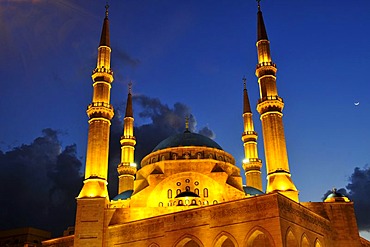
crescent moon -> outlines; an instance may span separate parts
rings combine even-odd
[[[357,106],[361,103],[359,102],[355,102],[354,105]]]

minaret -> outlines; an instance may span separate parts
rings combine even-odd
[[[251,109],[248,94],[246,87],[246,79],[244,76],[243,81],[244,85],[243,96],[243,115],[244,131],[242,135],[242,140],[244,144],[244,149],[245,157],[243,161],[243,169],[245,170],[246,180],[246,185],[258,189],[262,191],[262,184],[261,173],[262,161],[258,157],[257,140],[258,136],[256,132],[254,131],[254,127]]]
[[[89,120],[88,140],[86,157],[85,178],[83,187],[77,198],[77,208],[75,225],[74,246],[103,246],[105,218],[104,209],[109,206],[109,199],[107,187],[108,161],[108,157],[110,130],[110,121],[114,115],[113,108],[110,104],[110,94],[111,84],[113,80],[113,73],[110,67],[110,56],[111,52],[109,36],[108,5],[106,5],[106,12],[101,35],[100,43],[98,49],[97,65],[92,74],[93,86],[93,92],[92,103],[88,106],[87,113]]]
[[[110,96],[111,84],[113,80],[113,72],[110,65],[111,54],[109,30],[108,9],[108,4],[106,7],[106,12],[101,35],[100,43],[98,49],[97,65],[92,74],[93,86],[93,92],[92,103],[88,106],[87,113],[89,120],[88,140],[86,157],[85,176],[84,185],[78,197],[78,198],[91,197],[108,197],[107,184],[109,141],[111,120],[114,114],[113,108],[110,104]]]
[[[136,141],[134,135],[134,120],[132,106],[132,99],[131,88],[132,84],[129,82],[129,89],[126,106],[126,110],[124,120],[124,126],[123,135],[120,140],[121,146],[121,162],[118,166],[117,170],[119,175],[119,183],[118,194],[127,191],[134,189],[134,182],[135,176],[137,169],[136,165],[134,162],[134,153]]]
[[[259,0],[258,0],[257,27],[257,43],[258,63],[256,69],[256,75],[258,78],[260,93],[260,99],[258,100],[257,111],[259,112],[262,126],[266,163],[267,175],[267,184],[266,193],[279,192],[285,195],[293,200],[298,201],[298,192],[291,178],[289,167],[282,117],[283,117],[282,111],[284,106],[283,99],[278,96],[276,81],[276,73],[277,71],[276,64],[272,62],[271,58],[269,42],[260,6]]]

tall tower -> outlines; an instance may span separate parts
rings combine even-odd
[[[93,94],[92,103],[88,106],[87,113],[89,120],[88,140],[86,157],[85,176],[84,186],[78,197],[78,198],[89,197],[108,197],[107,185],[108,163],[109,141],[111,120],[114,114],[113,108],[110,104],[110,96],[111,84],[113,80],[113,71],[111,70],[110,63],[111,52],[109,31],[108,8],[108,4],[106,7],[106,13],[103,25],[100,42],[98,49],[97,67],[93,71],[92,75],[93,85]]]
[[[262,191],[262,184],[261,173],[262,161],[258,157],[257,140],[258,136],[256,132],[254,131],[254,127],[251,109],[247,90],[246,85],[246,79],[244,76],[243,81],[244,86],[243,95],[243,117],[244,131],[242,135],[242,140],[244,144],[244,149],[245,157],[243,161],[243,169],[245,170],[246,180],[246,185],[256,188]]]
[[[123,135],[120,140],[121,146],[121,162],[118,166],[117,170],[119,175],[119,183],[118,194],[127,191],[134,189],[134,182],[135,176],[137,169],[136,165],[134,162],[134,153],[136,141],[134,135],[134,121],[132,105],[132,99],[131,88],[132,84],[130,82],[129,87],[129,91],[127,99],[125,116],[124,119],[124,126]]]
[[[109,32],[108,7],[106,4],[106,10],[98,52],[97,65],[92,74],[93,86],[93,92],[92,103],[88,106],[87,113],[89,119],[88,140],[86,157],[85,178],[83,187],[77,198],[77,208],[75,228],[74,246],[103,246],[104,224],[104,209],[108,207],[109,199],[107,187],[108,161],[108,156],[111,119],[114,115],[113,108],[110,104],[110,96],[111,84],[113,80],[113,73],[110,66],[110,59],[111,53]]]
[[[256,75],[258,78],[260,93],[260,98],[257,105],[257,111],[259,112],[262,126],[266,163],[267,175],[267,184],[266,193],[279,192],[285,195],[293,200],[298,201],[298,192],[291,178],[289,167],[282,117],[283,117],[282,111],[284,106],[283,99],[278,96],[276,81],[276,73],[277,71],[276,64],[272,62],[270,51],[270,43],[268,39],[260,6],[259,0],[258,0],[257,27],[257,43],[258,63],[256,67]]]

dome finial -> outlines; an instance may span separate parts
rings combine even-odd
[[[185,119],[185,128],[186,130],[184,131],[189,132],[189,116],[186,116]]]
[[[246,79],[245,74],[242,79],[243,81],[244,89],[246,89]]]
[[[128,84],[128,93],[131,94],[132,92],[132,82],[130,79],[130,82]]]
[[[258,5],[258,11],[260,11],[260,1],[262,0],[256,0]]]
[[[105,10],[106,8],[105,15],[107,19],[108,17],[108,10],[110,6],[109,7],[108,1],[106,1]]]

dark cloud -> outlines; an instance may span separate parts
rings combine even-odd
[[[76,145],[67,146],[63,149],[59,140],[57,131],[50,129],[45,129],[42,136],[37,138],[30,144],[24,144],[9,151],[4,153],[0,151],[0,164],[1,168],[0,179],[3,183],[0,187],[0,224],[2,229],[31,226],[52,231],[54,235],[60,235],[64,229],[74,224],[74,218],[76,207],[75,199],[82,185],[82,178],[80,172],[82,164],[80,160],[76,157]]]
[[[142,62],[138,59],[136,59],[134,58],[125,51],[121,49],[120,48],[119,46],[115,46],[114,51],[114,53],[112,53],[113,58],[116,62],[118,61],[122,63],[122,65],[127,65],[133,68],[135,68]]]
[[[367,165],[366,167],[362,169],[358,167],[355,168],[349,179],[349,183],[347,184],[346,188],[341,188],[336,191],[346,196],[354,202],[354,207],[356,215],[357,221],[358,226],[360,231],[366,231],[370,232],[370,219],[369,215],[370,201],[370,196],[369,198],[368,193],[370,186],[370,169]],[[322,199],[324,200],[332,191],[328,190],[324,195]]]
[[[216,137],[214,132],[206,126],[204,127],[201,129],[200,129],[198,133],[208,137],[209,138],[214,139]]]
[[[349,198],[354,201],[354,205],[356,214],[357,222],[359,229],[370,232],[370,218],[369,214],[370,202],[369,192],[370,184],[370,169],[367,165],[366,167],[362,169],[358,167],[355,168],[353,174],[350,176],[348,185],[346,187],[348,191]]]

